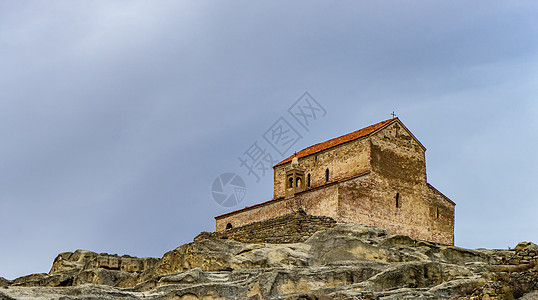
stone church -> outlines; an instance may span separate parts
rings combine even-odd
[[[454,245],[454,221],[455,203],[427,182],[425,154],[426,149],[398,118],[392,118],[345,135],[308,147],[274,165],[274,194],[271,200],[217,216],[216,221],[216,230],[220,231],[280,216],[295,211],[304,211],[311,215],[331,217],[338,222],[374,225],[398,234],[408,235],[414,238],[450,245]]]

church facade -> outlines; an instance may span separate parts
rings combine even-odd
[[[216,230],[220,231],[302,210],[311,215],[332,217],[338,222],[374,225],[398,234],[403,234],[419,239],[450,245],[454,245],[454,221],[455,203],[427,182],[425,154],[425,148],[398,118],[393,118],[336,138],[308,147],[285,159],[274,166],[274,194],[271,200],[221,215],[216,217]]]

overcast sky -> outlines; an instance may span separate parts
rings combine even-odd
[[[214,216],[272,198],[272,171],[258,180],[237,160],[256,142],[277,160],[284,159],[263,139],[263,134],[282,117],[302,136],[284,155],[389,118],[392,110],[426,147],[428,181],[456,203],[456,245],[471,248],[512,248],[520,241],[538,242],[538,198],[536,190],[538,178],[538,4],[534,1],[240,1],[0,1],[0,218],[0,275],[10,279],[30,273],[48,272],[57,253],[85,249],[100,252],[158,257],[193,238],[198,232],[214,230]],[[237,173],[245,181],[247,192],[242,202],[230,208],[215,203],[210,192],[215,178],[225,172]],[[326,110],[304,129],[287,111],[307,91]]]

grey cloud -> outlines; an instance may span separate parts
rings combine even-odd
[[[507,247],[522,239],[537,240],[531,214],[538,208],[532,195],[538,161],[533,155],[537,139],[535,88],[537,71],[536,3],[503,1],[434,3],[427,1],[394,3],[371,1],[330,3],[322,1],[286,2],[174,2],[110,1],[105,3],[57,1],[43,4],[20,1],[0,3],[0,161],[0,226],[6,228],[0,253],[0,275],[10,278],[34,272],[47,272],[55,253],[83,248],[103,252],[158,256],[195,236],[200,230],[213,230],[213,216],[230,210],[217,205],[210,197],[210,183],[222,172],[237,172],[247,181],[247,199],[232,210],[272,198],[272,174],[265,175],[259,183],[239,166],[237,158],[266,131],[304,91],[309,91],[327,110],[327,116],[315,122],[294,150],[337,136],[390,117],[393,110],[427,147],[428,179],[456,202],[456,244],[467,247]]]

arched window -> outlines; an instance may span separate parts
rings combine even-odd
[[[440,216],[439,212],[439,208],[436,208],[436,217],[438,220]]]
[[[325,172],[325,181],[328,182],[329,180],[329,169],[327,168]]]
[[[292,188],[293,186],[293,177],[289,177],[288,182],[288,188]]]
[[[296,185],[295,186],[300,188],[301,186],[301,180],[298,176],[296,179]]]
[[[400,197],[399,193],[397,193],[395,199],[396,204],[396,208],[400,208]]]
[[[311,185],[311,176],[309,173],[307,176],[307,187],[310,187]]]
[[[231,223],[227,223],[226,228],[227,230],[233,228],[232,224]]]

